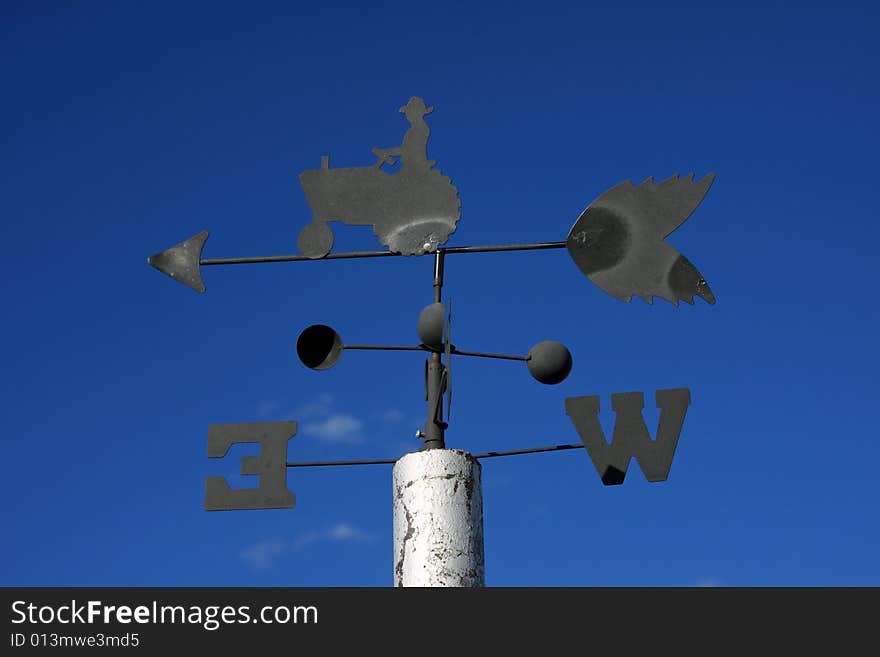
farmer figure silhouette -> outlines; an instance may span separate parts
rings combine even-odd
[[[419,255],[436,250],[438,246],[446,242],[460,216],[460,202],[457,191],[449,178],[433,168],[436,162],[427,158],[427,144],[430,132],[424,117],[433,111],[433,107],[427,107],[422,98],[412,97],[399,111],[405,115],[410,125],[399,147],[372,149],[378,160],[368,167],[330,169],[328,156],[323,157],[320,169],[307,170],[299,176],[313,216],[313,221],[302,229],[297,242],[301,253],[311,258],[321,258],[329,253],[333,243],[333,234],[326,222],[337,221],[350,225],[372,225],[381,243],[394,252],[406,255]],[[381,168],[383,164],[395,165],[395,157],[400,159],[400,169],[389,173]]]
[[[427,144],[430,133],[430,129],[424,119],[425,116],[433,111],[434,107],[426,108],[424,101],[418,97],[414,97],[404,106],[399,111],[405,115],[411,126],[404,135],[402,146],[385,149],[373,148],[372,152],[379,158],[374,166],[379,167],[384,163],[395,165],[394,157],[400,157],[402,169],[413,171],[419,169],[426,171],[432,167],[436,162],[427,160]]]

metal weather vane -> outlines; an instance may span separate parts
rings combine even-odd
[[[346,345],[332,327],[318,324],[303,330],[297,342],[298,357],[310,369],[321,370],[334,366],[345,350],[407,350],[425,352],[426,423],[417,433],[425,449],[444,448],[452,397],[451,363],[453,355],[523,361],[536,381],[553,386],[567,378],[573,359],[565,345],[550,341],[539,342],[524,356],[462,350],[451,341],[451,302],[441,302],[445,263],[447,255],[565,248],[581,272],[603,291],[627,303],[636,295],[651,304],[656,296],[676,305],[682,300],[692,305],[696,296],[714,305],[715,297],[694,264],[663,240],[693,213],[714,181],[713,173],[696,182],[692,174],[683,178],[676,175],[655,184],[652,177],[636,187],[626,180],[605,192],[581,213],[564,241],[521,244],[445,247],[460,218],[458,191],[427,156],[429,129],[424,118],[434,109],[415,96],[401,109],[410,125],[399,147],[372,149],[377,162],[365,167],[331,169],[328,156],[322,157],[320,168],[302,172],[300,180],[313,216],[298,236],[299,254],[202,259],[207,230],[147,259],[152,266],[197,292],[205,292],[201,266],[425,255],[434,257],[433,279],[434,301],[422,310],[417,321],[418,345]],[[565,400],[565,409],[581,439],[581,443],[477,454],[477,459],[584,447],[605,485],[622,484],[631,458],[637,459],[648,481],[663,481],[667,477],[691,396],[687,388],[657,390],[656,402],[661,411],[656,437],[653,441],[642,417],[643,393],[620,393],[610,396],[616,419],[610,443],[598,422],[599,396],[570,397]],[[287,442],[297,433],[297,422],[259,422],[255,423],[210,425],[208,440],[208,457],[222,458],[233,443],[254,442],[262,444],[260,456],[243,458],[241,474],[260,475],[259,488],[231,490],[222,476],[207,478],[205,507],[210,510],[294,507],[295,496],[285,485],[286,467],[395,463],[384,459],[288,463],[286,459]],[[350,225],[371,225],[384,250],[333,253],[332,221]]]

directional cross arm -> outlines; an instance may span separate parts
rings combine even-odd
[[[148,263],[163,273],[202,294],[206,290],[200,274],[200,266],[212,266],[316,261],[345,259],[395,257],[403,254],[386,250],[331,253],[321,258],[317,259],[300,254],[290,254],[267,256],[254,256],[219,258],[202,258],[201,253],[209,234],[206,230],[164,251],[147,258]],[[565,242],[543,242],[505,245],[486,245],[451,247],[442,247],[436,251],[446,254],[486,253],[495,252],[556,249],[567,247]],[[420,255],[434,255],[432,252]]]

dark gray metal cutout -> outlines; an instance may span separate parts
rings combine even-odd
[[[299,178],[313,216],[313,221],[303,228],[298,238],[298,246],[302,254],[312,258],[322,258],[330,252],[333,244],[333,234],[326,222],[337,221],[350,225],[371,225],[382,244],[392,252],[408,255],[420,255],[433,252],[448,239],[460,217],[460,200],[450,178],[433,168],[436,162],[427,158],[427,143],[430,131],[424,117],[432,111],[420,97],[413,97],[400,110],[411,124],[399,147],[372,149],[378,160],[370,167],[330,169],[328,156],[322,157],[321,168],[304,171]],[[390,174],[381,168],[383,164],[393,164],[398,158],[400,162],[400,169]]]
[[[286,488],[286,459],[288,442],[297,432],[297,423],[292,421],[209,425],[208,435],[208,458],[223,458],[233,443],[260,443],[261,448],[259,456],[244,456],[241,462],[241,475],[259,475],[259,487],[247,489],[231,489],[223,476],[211,476],[206,478],[205,507],[207,511],[293,508],[295,504],[295,494]]]
[[[303,364],[314,370],[325,370],[335,366],[342,354],[344,347],[341,338],[337,332],[329,326],[320,324],[310,326],[303,330],[298,338],[296,348],[298,356]]]
[[[560,383],[567,378],[572,368],[573,360],[570,351],[561,343],[554,341],[542,341],[533,346],[527,354],[527,368],[531,375],[538,381],[544,384],[553,385]]]
[[[695,295],[711,304],[715,304],[715,298],[704,278],[690,261],[663,240],[688,218],[703,199],[715,177],[712,173],[695,183],[692,173],[684,178],[673,176],[656,185],[651,177],[637,187],[627,180],[604,193],[583,212],[570,231],[566,243],[570,255],[582,272],[594,283],[612,296],[627,302],[636,294],[651,304],[655,295],[677,305],[680,299],[692,304]]]
[[[162,252],[149,257],[146,261],[158,270],[194,290],[201,293],[205,293],[205,287],[200,274],[200,258],[205,243],[210,233],[206,230]]]
[[[687,409],[691,400],[689,390],[685,388],[656,390],[656,406],[661,409],[656,438],[652,441],[643,417],[644,400],[642,392],[621,393],[611,394],[612,407],[616,414],[612,442],[608,443],[598,419],[600,404],[598,396],[570,397],[565,400],[566,413],[571,419],[604,485],[618,485],[623,483],[631,457],[636,458],[648,482],[658,482],[667,480]]]
[[[443,303],[437,302],[425,307],[420,313],[417,323],[417,333],[422,344],[436,350],[442,349],[444,344],[444,329],[445,309]]]

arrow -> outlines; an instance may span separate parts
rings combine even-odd
[[[692,305],[697,295],[710,304],[715,304],[715,298],[704,278],[689,260],[663,240],[685,221],[702,201],[714,179],[714,174],[709,174],[699,181],[694,181],[694,173],[682,178],[675,175],[656,185],[651,177],[637,187],[627,180],[607,191],[589,205],[574,224],[567,238],[568,251],[577,266],[592,282],[609,294],[625,302],[637,295],[650,304],[656,295],[678,306],[680,299]]]
[[[158,270],[198,292],[202,293],[206,290],[200,274],[200,266],[277,263],[282,262],[317,262],[325,260],[388,257],[399,257],[405,254],[388,251],[367,251],[332,253],[318,259],[298,254],[266,256],[254,256],[206,259],[201,257],[201,252],[209,235],[208,231],[204,231],[162,252],[149,257],[146,261]],[[566,248],[566,242],[549,242],[543,243],[449,247],[437,249],[447,254],[478,253],[554,249]],[[426,253],[420,255],[434,255],[434,253]]]
[[[149,257],[146,261],[161,272],[182,283],[188,287],[200,293],[204,293],[206,289],[200,274],[200,267],[201,253],[210,233],[206,230],[162,252]]]
[[[626,302],[638,295],[651,304],[655,295],[677,305],[682,300],[692,305],[695,295],[714,305],[715,298],[705,279],[691,262],[663,240],[688,218],[702,201],[714,179],[713,173],[696,182],[691,174],[683,178],[676,175],[657,184],[650,178],[637,187],[626,181],[608,190],[586,208],[572,227],[565,241],[501,245],[439,247],[434,251],[409,256],[481,253],[554,249],[566,248],[576,265],[589,280],[610,295]],[[303,254],[203,259],[201,253],[209,231],[204,231],[171,248],[148,258],[148,262],[160,271],[198,292],[206,291],[200,273],[200,266],[268,263],[277,262],[314,262],[323,260],[403,256],[404,254],[387,250],[331,253],[317,259]]]

